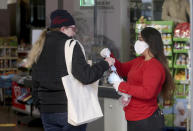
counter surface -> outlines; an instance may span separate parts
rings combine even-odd
[[[98,92],[98,96],[101,97],[110,98],[114,99],[118,99],[119,97],[119,96],[115,90],[115,89],[112,88],[111,85],[104,85],[106,86],[99,85]],[[32,80],[24,80],[24,87],[27,87],[32,88]]]

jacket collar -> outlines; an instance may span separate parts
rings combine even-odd
[[[63,33],[59,31],[49,31],[51,32],[47,32],[51,35],[55,35],[59,37],[61,37],[67,39],[72,39],[72,37],[70,37]]]

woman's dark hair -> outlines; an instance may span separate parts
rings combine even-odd
[[[154,56],[157,60],[159,60],[164,67],[165,69],[166,78],[164,84],[162,88],[161,94],[165,101],[166,100],[172,100],[175,89],[175,86],[173,78],[171,74],[168,66],[168,62],[166,56],[164,54],[164,47],[161,35],[159,31],[151,27],[145,27],[141,32],[141,36],[145,42],[149,45],[149,49],[150,51]]]

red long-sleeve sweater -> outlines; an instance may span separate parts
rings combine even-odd
[[[121,82],[119,86],[119,91],[125,93],[130,94],[132,97],[130,102],[129,105],[124,108],[125,114],[126,119],[129,121],[133,121],[142,120],[149,117],[150,116],[157,110],[158,106],[157,101],[157,97],[161,90],[163,84],[165,80],[165,70],[163,66],[157,59],[153,58],[147,61],[144,60],[144,57],[139,57],[131,61],[125,63],[121,63],[117,60],[116,59],[115,65],[117,69],[118,74],[123,77],[127,76],[127,81],[125,82]]]

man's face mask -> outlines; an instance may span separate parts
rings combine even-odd
[[[137,54],[140,55],[148,48],[149,48],[149,45],[144,41],[137,40],[135,43],[134,48]]]

